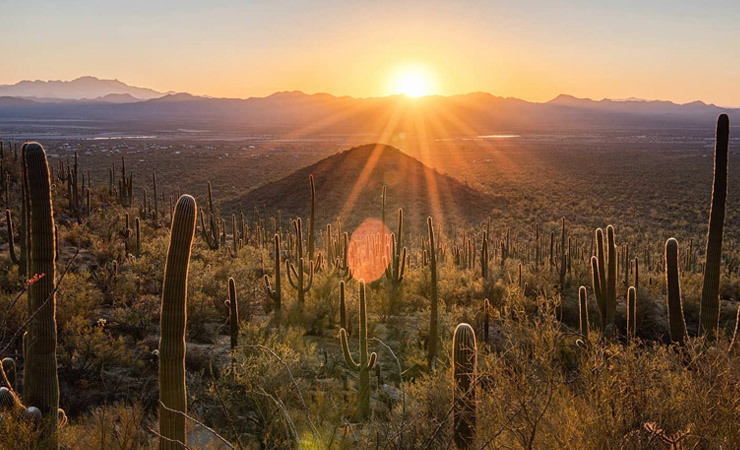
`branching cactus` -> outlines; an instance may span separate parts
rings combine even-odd
[[[39,409],[43,417],[43,429],[40,439],[42,448],[57,448],[57,413],[59,405],[59,391],[56,348],[57,344],[55,280],[56,276],[55,262],[56,256],[54,229],[54,221],[49,170],[45,151],[39,143],[25,143],[22,148],[22,157],[25,162],[24,173],[28,191],[28,266],[30,275],[41,277],[28,288],[28,299],[29,317],[34,317],[29,324],[26,341],[24,375],[24,402]]]
[[[279,324],[280,320],[282,301],[281,278],[280,269],[281,271],[281,257],[280,252],[281,248],[280,241],[280,234],[274,234],[274,252],[275,256],[274,275],[275,278],[274,287],[271,285],[268,274],[264,276],[267,292],[273,303],[274,315],[273,315],[275,323]]]
[[[234,350],[238,344],[239,322],[239,318],[238,303],[235,284],[235,280],[230,277],[228,280],[228,299],[225,303],[229,310],[229,314],[231,349]]]
[[[289,283],[297,293],[297,299],[300,304],[305,303],[305,296],[312,286],[314,278],[314,262],[309,260],[308,267],[308,274],[304,272],[305,263],[302,254],[302,239],[299,238],[297,242],[298,249],[298,268],[286,259],[286,269]],[[301,222],[300,218],[296,220],[296,230],[299,237],[301,234]]]
[[[208,200],[207,204],[208,208],[208,224],[206,224],[204,213],[202,209],[200,214],[201,228],[201,233],[204,240],[211,250],[217,250],[220,245],[219,235],[220,235],[217,218],[218,212],[214,210],[212,188],[210,181],[207,183],[208,195]]]
[[[370,387],[369,376],[370,372],[376,364],[377,356],[375,352],[368,354],[367,341],[367,321],[366,312],[365,283],[361,279],[359,290],[359,362],[355,362],[349,348],[347,333],[344,328],[340,329],[340,342],[346,365],[359,374],[359,379],[357,397],[357,414],[360,419],[364,419],[368,417],[370,409]]]
[[[438,296],[437,273],[437,260],[434,229],[432,217],[428,217],[427,221],[428,229],[428,242],[430,250],[429,254],[430,280],[430,318],[428,342],[428,350],[427,359],[430,369],[432,368],[437,355],[438,331]]]
[[[453,433],[456,446],[460,449],[466,449],[472,447],[475,438],[476,418],[476,387],[477,365],[477,348],[475,334],[473,328],[466,323],[461,323],[455,328],[453,338],[453,357],[454,399],[453,408],[454,426]]]
[[[700,332],[707,335],[711,339],[716,337],[719,326],[720,307],[719,290],[720,265],[727,191],[728,152],[729,134],[729,117],[725,114],[720,114],[717,123],[713,186],[706,251],[706,259],[701,299],[700,324]]]
[[[159,444],[160,450],[181,450],[183,446],[173,441],[186,444],[185,416],[172,411],[187,412],[187,405],[185,379],[185,333],[187,318],[187,285],[190,254],[195,231],[196,213],[197,209],[195,198],[184,194],[177,202],[172,220],[169,245],[163,281],[159,349],[159,377],[160,401],[168,410],[160,405],[159,412],[161,438]]]
[[[613,331],[614,323],[616,314],[617,252],[613,228],[610,224],[607,228],[607,233],[606,252],[604,246],[604,236],[603,232],[600,228],[596,230],[596,256],[592,257],[591,261],[592,269],[592,285],[599,309],[601,322],[601,329],[606,335],[610,335]]]
[[[682,305],[679,272],[679,248],[678,241],[673,238],[669,238],[665,245],[665,268],[668,303],[669,329],[671,341],[682,344],[687,334]]]
[[[391,283],[391,287],[398,295],[398,290],[401,286],[401,282],[403,282],[403,277],[406,270],[406,247],[402,247],[402,241],[401,236],[403,233],[403,209],[398,209],[398,233],[395,235],[391,235],[391,246],[390,253],[386,259],[385,275]]]

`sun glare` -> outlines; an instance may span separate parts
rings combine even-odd
[[[433,92],[433,78],[429,70],[423,67],[415,66],[408,66],[398,69],[392,78],[392,94],[402,94],[408,97],[416,98],[432,94]]]

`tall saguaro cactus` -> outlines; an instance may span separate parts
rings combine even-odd
[[[385,274],[391,285],[391,303],[396,305],[400,300],[401,288],[401,284],[404,278],[406,263],[407,248],[402,247],[403,219],[403,209],[399,209],[398,214],[398,231],[396,235],[391,235],[391,240],[390,251],[386,259],[386,267]]]
[[[588,307],[588,297],[587,290],[585,286],[580,286],[579,291],[579,326],[580,332],[588,341],[589,335],[589,330]]]
[[[453,352],[454,401],[453,406],[454,428],[453,433],[456,446],[460,449],[466,449],[471,447],[475,438],[476,416],[476,387],[475,389],[477,366],[477,348],[475,334],[473,328],[466,323],[460,323],[454,330],[452,347]]]
[[[43,416],[44,429],[41,436],[42,448],[58,448],[56,434],[58,422],[59,391],[56,348],[57,343],[55,282],[56,272],[56,253],[54,231],[54,221],[49,170],[45,151],[39,143],[31,142],[23,145],[22,150],[24,177],[28,194],[28,208],[27,237],[28,267],[30,275],[41,277],[28,288],[28,303],[29,317],[33,317],[28,326],[28,334],[26,339],[24,379],[24,400],[26,404],[38,408]]]
[[[668,303],[669,329],[671,341],[682,344],[687,333],[686,328],[683,311],[679,275],[679,256],[678,241],[673,238],[669,238],[665,245],[665,268]]]
[[[727,193],[728,154],[729,134],[729,117],[725,114],[721,114],[717,121],[713,187],[709,221],[706,254],[706,261],[701,299],[700,324],[700,332],[707,335],[710,339],[716,336],[719,326],[720,305],[719,294],[719,286],[720,264]]]
[[[369,413],[369,403],[370,391],[369,374],[376,364],[377,356],[375,352],[368,354],[367,341],[367,321],[366,312],[365,283],[361,279],[359,290],[359,362],[355,362],[350,351],[346,330],[344,328],[340,329],[340,342],[346,365],[359,374],[359,379],[357,397],[357,409],[358,417],[362,419],[366,418]]]
[[[316,240],[315,231],[315,182],[313,174],[309,175],[310,193],[310,213],[308,227],[307,241],[308,260],[316,262],[315,255],[315,238]]]
[[[159,345],[159,379],[160,401],[168,410],[159,405],[160,433],[165,439],[160,439],[159,446],[160,450],[180,450],[184,447],[176,441],[186,445],[185,416],[169,410],[187,413],[187,405],[185,379],[185,331],[187,320],[187,285],[190,254],[195,231],[196,215],[197,208],[195,198],[184,194],[177,202],[173,216],[163,284],[160,326],[161,330]]]
[[[302,222],[299,217],[294,224],[296,235],[297,258],[298,268],[286,259],[286,269],[289,283],[297,292],[297,300],[302,305],[305,301],[305,296],[312,286],[314,278],[314,262],[310,260],[306,266],[303,255],[302,232]],[[307,266],[308,275],[304,274]]]
[[[238,303],[235,284],[235,280],[231,276],[228,280],[228,300],[226,301],[226,305],[229,309],[230,337],[231,350],[235,349],[238,345],[239,320]]]
[[[275,233],[274,240],[274,249],[275,257],[274,274],[275,280],[274,287],[271,285],[268,274],[264,276],[267,292],[269,296],[273,301],[274,315],[273,315],[275,323],[279,324],[280,320],[282,301],[281,278],[280,269],[281,271],[280,240],[280,235]]]
[[[430,251],[429,253],[430,281],[430,320],[428,342],[428,351],[427,358],[430,370],[431,369],[437,355],[438,327],[438,296],[437,273],[437,260],[433,220],[429,216],[427,220],[428,230],[429,247]]]

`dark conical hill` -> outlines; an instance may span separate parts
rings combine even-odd
[[[365,219],[371,217],[379,218],[381,214],[381,193],[383,184],[387,186],[386,216],[389,228],[396,229],[398,208],[403,207],[407,229],[421,231],[427,216],[432,216],[437,221],[443,220],[447,226],[478,224],[490,214],[491,210],[504,207],[505,201],[479,191],[449,176],[440,173],[394,147],[383,145],[370,144],[353,148],[326,158],[316,163],[298,170],[282,179],[264,185],[249,192],[236,200],[232,206],[240,203],[247,211],[255,204],[259,209],[266,208],[269,215],[281,210],[285,224],[287,217],[299,216],[306,217],[309,213],[309,175],[314,174],[316,189],[316,220],[321,228],[340,217],[344,228],[352,230]]]

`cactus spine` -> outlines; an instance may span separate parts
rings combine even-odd
[[[367,325],[365,291],[365,283],[361,279],[359,290],[359,362],[355,362],[350,351],[346,330],[344,328],[340,329],[340,342],[345,362],[348,367],[359,373],[359,383],[357,395],[357,409],[358,417],[362,419],[367,418],[369,411],[369,401],[370,391],[369,374],[375,365],[378,355],[374,352],[368,355],[367,340]]]
[[[229,309],[229,313],[231,349],[235,349],[238,344],[239,322],[238,302],[237,297],[235,284],[235,280],[231,276],[228,280],[228,300],[226,301],[226,305]]]
[[[185,381],[185,331],[187,319],[187,286],[189,262],[194,234],[197,208],[195,198],[184,194],[177,202],[172,220],[169,245],[163,283],[160,326],[161,330],[159,345],[159,376],[160,402],[168,408],[183,413],[187,413],[187,405]],[[159,406],[160,434],[165,438],[187,444],[185,429],[185,416],[167,410]],[[183,446],[171,441],[160,439],[159,446],[161,450],[180,450]]]
[[[275,279],[274,288],[271,286],[268,274],[264,276],[267,292],[273,302],[274,314],[274,321],[279,324],[280,320],[281,306],[282,302],[281,279],[280,271],[281,269],[280,242],[280,238],[279,234],[275,234],[274,239],[274,248],[275,258],[274,273]]]
[[[686,335],[686,328],[683,311],[681,296],[679,273],[679,251],[677,239],[669,238],[665,245],[665,267],[668,302],[669,329],[671,341],[682,344]]]
[[[54,232],[54,221],[49,170],[45,151],[40,144],[33,142],[23,144],[24,175],[28,196],[28,267],[30,274],[42,277],[28,288],[29,317],[36,317],[29,323],[24,374],[24,399],[27,404],[38,408],[44,417],[44,430],[41,436],[44,448],[58,448],[56,433],[58,425],[57,413],[59,405],[59,392],[56,349],[57,344],[55,279],[56,275],[55,263],[56,255]]]
[[[707,335],[711,339],[715,337],[718,331],[720,310],[719,287],[720,264],[727,192],[728,148],[729,138],[729,117],[725,114],[721,114],[717,120],[714,175],[706,251],[706,261],[701,299],[700,324],[700,332]]]
[[[471,448],[475,437],[476,417],[476,392],[477,350],[475,334],[473,328],[464,322],[455,327],[453,338],[453,361],[454,395],[453,413],[454,421],[454,440],[458,449]]]
[[[433,221],[431,217],[428,217],[427,221],[428,229],[429,251],[430,283],[430,318],[428,342],[428,353],[427,358],[430,370],[432,368],[437,354],[438,330],[438,296],[437,273],[437,259]]]

